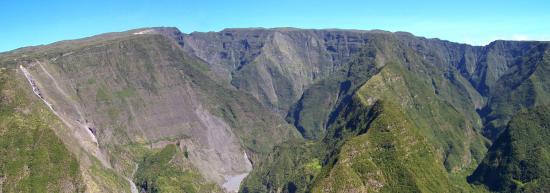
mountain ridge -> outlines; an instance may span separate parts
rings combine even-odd
[[[0,65],[17,73],[20,65],[28,69],[44,97],[64,119],[85,123],[97,138],[98,146],[108,159],[105,179],[94,179],[101,188],[93,190],[116,191],[107,187],[129,178],[135,181],[139,189],[152,192],[159,191],[300,192],[377,191],[388,192],[404,190],[416,192],[483,191],[479,186],[467,184],[466,178],[480,163],[492,140],[496,140],[517,109],[530,108],[549,103],[545,97],[550,95],[550,81],[545,78],[550,62],[549,42],[495,41],[486,46],[475,46],[415,36],[406,32],[398,32],[331,29],[261,28],[227,29],[217,32],[195,32],[186,34],[173,27],[158,27],[103,34],[77,40],[64,41],[0,53]],[[84,178],[95,177],[89,173],[95,165],[82,162],[82,153],[72,150],[81,165]],[[239,187],[224,187],[227,182],[249,173]],[[392,164],[404,165],[402,173],[386,171]],[[437,173],[438,178],[431,179],[427,173],[418,172],[416,166]],[[343,185],[338,176],[352,178],[355,187]],[[418,151],[408,148],[406,144],[425,144]],[[397,184],[406,182],[409,188],[401,189]],[[415,152],[430,155],[425,158],[417,157]],[[334,187],[323,186],[324,182],[330,182]],[[74,140],[74,136],[59,135]],[[166,179],[181,179],[183,183]],[[51,127],[57,134],[60,128]]]
[[[450,40],[446,40],[435,37],[431,38],[421,36],[417,36],[412,33],[405,31],[390,31],[379,29],[369,29],[371,30],[363,29],[334,28],[310,28],[288,27],[273,27],[269,28],[261,27],[245,27],[225,28],[218,31],[194,31],[187,33],[182,32],[176,27],[162,26],[157,27],[143,27],[120,31],[118,32],[110,32],[84,37],[76,38],[68,40],[62,40],[56,41],[49,43],[37,45],[31,45],[4,51],[0,52],[0,55],[4,54],[8,54],[13,52],[26,51],[41,47],[50,46],[56,44],[66,43],[68,42],[103,36],[122,34],[141,31],[149,29],[175,29],[180,32],[184,34],[201,33],[217,33],[226,30],[248,30],[252,29],[269,30],[286,29],[297,30],[301,30],[332,31],[330,30],[339,31],[347,31],[370,32],[377,32],[400,34],[413,36],[421,38],[437,40],[444,41],[452,43],[469,45],[475,47],[483,47],[488,45],[497,41],[520,42],[550,42],[546,40],[508,40],[500,39],[494,40],[490,42],[486,45],[474,45],[466,43],[459,42],[455,42]]]

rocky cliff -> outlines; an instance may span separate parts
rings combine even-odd
[[[28,100],[48,113],[50,129],[67,149],[61,153],[66,161],[77,160],[79,169],[70,174],[83,177],[83,183],[72,182],[68,189],[95,192],[147,191],[152,192],[329,192],[355,191],[408,192],[484,192],[484,187],[468,184],[466,178],[478,167],[492,141],[499,138],[515,111],[547,104],[550,90],[546,78],[550,54],[548,42],[525,42],[497,41],[482,47],[414,36],[405,32],[397,32],[329,29],[315,30],[288,28],[273,28],[227,29],[217,32],[184,34],[175,28],[144,28],[129,31],[105,34],[83,39],[58,42],[50,45],[24,48],[0,54],[0,64],[11,73],[6,80],[18,78],[17,88],[25,88]],[[13,177],[1,170],[0,186],[13,188]],[[28,107],[18,103],[8,107],[11,116]],[[3,91],[9,100],[11,91],[4,86]],[[3,167],[11,162],[0,160]]]

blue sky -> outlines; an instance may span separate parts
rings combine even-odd
[[[182,0],[159,0],[155,1],[141,0],[100,1],[84,0],[80,1],[74,0],[0,0],[0,52],[26,46],[45,44],[61,40],[80,38],[106,32],[121,31],[141,27],[164,26],[174,26],[187,33],[195,31],[218,31],[224,28],[239,27],[289,27],[312,28],[379,29],[393,31],[407,31],[416,35],[478,45],[483,45],[497,39],[518,40],[550,40],[550,2],[541,0],[506,1],[478,0],[445,1],[441,0],[418,0],[402,1],[336,0],[331,1],[321,0],[312,1],[302,0],[281,0],[273,1],[251,0],[228,0],[224,1],[204,0],[200,1]]]

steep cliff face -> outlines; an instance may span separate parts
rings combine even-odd
[[[183,46],[186,51],[206,61],[218,75],[239,89],[250,93],[267,106],[276,112],[284,115],[310,85],[334,73],[351,60],[364,46],[372,35],[388,32],[368,31],[324,30],[305,30],[289,28],[278,28],[274,29],[228,29],[215,33],[192,33],[183,37]]]
[[[250,192],[276,191],[317,192],[351,192],[355,191],[408,192],[435,192],[476,191],[467,185],[465,177],[477,164],[482,158],[485,151],[485,141],[480,132],[482,126],[481,121],[474,108],[474,101],[472,95],[475,91],[467,80],[456,70],[435,66],[425,61],[423,57],[394,36],[389,35],[377,38],[363,50],[361,56],[349,64],[352,68],[341,81],[355,86],[349,86],[349,100],[338,100],[326,134],[319,140],[312,141],[313,145],[302,144],[307,150],[286,148],[276,151],[273,155],[299,154],[308,155],[302,160],[290,159],[284,162],[277,160],[269,160],[261,164],[259,169],[255,170],[243,187]],[[358,73],[353,70],[360,66],[375,70],[370,73]],[[262,182],[253,178],[259,176],[272,180]],[[315,172],[311,172],[311,166],[315,165],[320,168]],[[285,167],[296,168],[295,172]],[[413,169],[422,167],[422,171]],[[459,179],[452,185],[453,179]],[[272,171],[285,172],[279,174]],[[312,109],[322,109],[318,106]]]
[[[507,106],[499,103],[497,99],[506,97],[509,105],[517,109],[545,104],[546,80],[537,76],[545,72],[546,43],[532,42],[506,42],[498,41],[486,47],[476,47],[437,40],[415,37],[405,33],[382,35],[371,34],[359,53],[342,69],[345,73],[337,72],[313,84],[291,110],[289,121],[295,124],[305,137],[322,138],[318,145],[301,144],[307,149],[280,148],[272,155],[302,154],[307,156],[303,159],[270,160],[262,164],[245,183],[245,191],[254,192],[270,191],[325,192],[358,191],[374,190],[388,192],[403,191],[435,192],[448,191],[484,191],[480,188],[467,186],[465,178],[481,160],[488,142],[480,133],[492,138],[502,130],[490,126],[492,118],[485,112],[498,113],[506,116],[497,117],[498,121],[507,122],[512,113],[497,108]],[[378,134],[370,123],[357,124],[357,120],[369,119],[372,115],[364,114],[350,120],[341,117],[354,103],[353,96],[361,96],[371,101],[384,100],[403,115],[387,115],[399,119],[409,120],[407,129],[394,133],[393,137],[409,132],[403,136],[390,140],[386,134]],[[442,175],[431,180],[426,180],[419,171],[398,174],[383,169],[378,174],[374,171],[396,161],[401,165],[413,164],[405,168],[424,168],[429,176]],[[408,139],[414,141],[429,141],[421,147],[435,150],[426,150],[427,154],[439,152],[427,157],[437,157],[432,160],[409,157],[420,153],[398,146]],[[322,171],[314,172],[307,168],[316,160],[325,160],[318,163]],[[516,85],[535,84],[538,94]],[[391,151],[379,151],[384,144],[392,146]],[[372,149],[356,149],[361,144],[369,144]],[[327,129],[326,135],[318,135],[325,129],[314,129],[320,126]],[[263,179],[275,179],[265,182],[257,181],[258,176]],[[430,186],[424,182],[437,182]],[[317,137],[312,137],[311,133],[317,133]],[[457,182],[453,187],[449,181]],[[357,85],[362,86],[359,94]],[[278,171],[282,173],[274,173],[265,171]],[[366,159],[374,163],[364,163]],[[388,185],[394,182],[401,185]],[[498,107],[488,111],[491,106]],[[333,144],[325,147],[321,144]]]
[[[296,131],[282,119],[265,109],[252,97],[221,85],[209,78],[210,71],[206,65],[186,55],[176,42],[162,34],[167,31],[155,31],[137,30],[105,41],[102,37],[87,41],[70,42],[67,48],[53,46],[45,51],[30,52],[32,55],[19,62],[31,75],[44,100],[48,102],[63,121],[77,133],[72,137],[87,142],[79,144],[100,160],[105,167],[110,167],[131,178],[135,169],[135,163],[148,153],[169,144],[179,144],[179,148],[186,151],[186,160],[205,178],[223,186],[229,181],[234,181],[236,176],[241,179],[252,169],[246,152],[255,160],[272,149],[273,145],[298,136]],[[228,191],[237,191],[239,182],[237,186],[230,184],[224,188]]]
[[[12,69],[0,68],[0,75],[0,173],[0,192],[84,192],[86,189],[79,163],[74,155],[65,147],[64,142],[53,130],[61,130],[63,126],[49,110],[47,106],[42,104],[40,100],[33,100],[35,96],[24,77],[18,77],[18,69]]]
[[[513,113],[523,107],[531,108],[538,105],[547,103],[546,98],[540,96],[547,96],[548,89],[544,86],[548,80],[537,77],[545,73],[548,62],[548,42],[528,42],[496,41],[484,47],[472,46],[437,40],[431,40],[415,37],[408,34],[400,34],[400,39],[419,54],[425,61],[439,68],[458,71],[462,77],[470,82],[472,89],[467,90],[483,120],[484,127],[483,131],[484,135],[493,140],[502,132]],[[536,85],[534,90],[531,85]]]
[[[351,191],[461,192],[484,191],[482,187],[469,185],[465,179],[477,166],[491,142],[485,138],[496,139],[515,111],[549,103],[550,88],[547,79],[550,52],[548,42],[519,42],[497,41],[483,47],[417,37],[405,32],[346,30],[305,30],[290,28],[258,29],[228,29],[218,32],[184,34],[175,28],[145,28],[122,32],[105,34],[88,38],[20,49],[0,55],[0,64],[7,69],[17,72],[15,77],[37,96],[29,98],[49,110],[57,124],[53,130],[79,162],[79,170],[87,190],[91,192],[156,191],[165,192],[180,191],[203,192],[237,191],[250,192],[334,192]],[[81,190],[81,184],[74,183],[72,187]]]
[[[550,48],[548,43],[525,43],[519,44],[523,46],[523,49],[516,51],[522,54],[516,56],[511,65],[509,65],[508,70],[502,74],[501,78],[497,80],[491,88],[488,98],[487,106],[479,112],[484,117],[485,127],[484,133],[492,139],[496,139],[500,133],[504,131],[508,122],[514,113],[523,108],[533,108],[540,105],[548,104],[550,100],[548,97],[550,90],[548,86],[550,81],[547,75],[550,71]]]
[[[229,82],[238,89],[250,93],[267,107],[282,115],[288,114],[287,120],[295,125],[308,138],[318,138],[317,133],[322,133],[331,122],[327,117],[333,112],[336,103],[343,97],[340,86],[346,87],[347,74],[342,72],[350,72],[350,64],[362,56],[359,55],[369,49],[372,55],[378,55],[379,65],[384,63],[382,56],[393,49],[403,49],[389,44],[379,47],[375,45],[393,38],[398,40],[403,48],[411,49],[420,57],[422,62],[434,68],[458,72],[455,76],[467,81],[464,88],[474,104],[475,109],[479,110],[484,120],[484,134],[494,140],[512,115],[496,107],[502,91],[501,87],[505,87],[510,84],[505,82],[506,76],[517,71],[517,66],[530,66],[525,58],[536,59],[535,53],[544,53],[544,43],[524,42],[496,41],[484,47],[461,44],[435,39],[416,37],[411,34],[403,32],[392,33],[380,31],[340,30],[305,30],[289,28],[260,29],[227,29],[220,32],[201,33],[197,32],[177,38],[186,52],[207,62],[222,81]],[[319,104],[323,107],[310,111],[307,106]],[[318,92],[328,88],[332,91]],[[369,69],[358,70],[354,69],[355,73]],[[322,96],[323,100],[312,101]],[[524,103],[527,101],[518,101],[515,103]]]

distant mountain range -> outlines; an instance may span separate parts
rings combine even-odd
[[[174,28],[160,27],[103,34],[83,39],[63,41],[48,45],[22,48],[0,54],[0,192],[336,192],[550,192],[550,112],[550,42],[530,41],[495,41],[486,46],[474,46],[420,37],[404,32],[329,29],[263,28],[226,29],[219,32],[197,32],[185,34]]]

